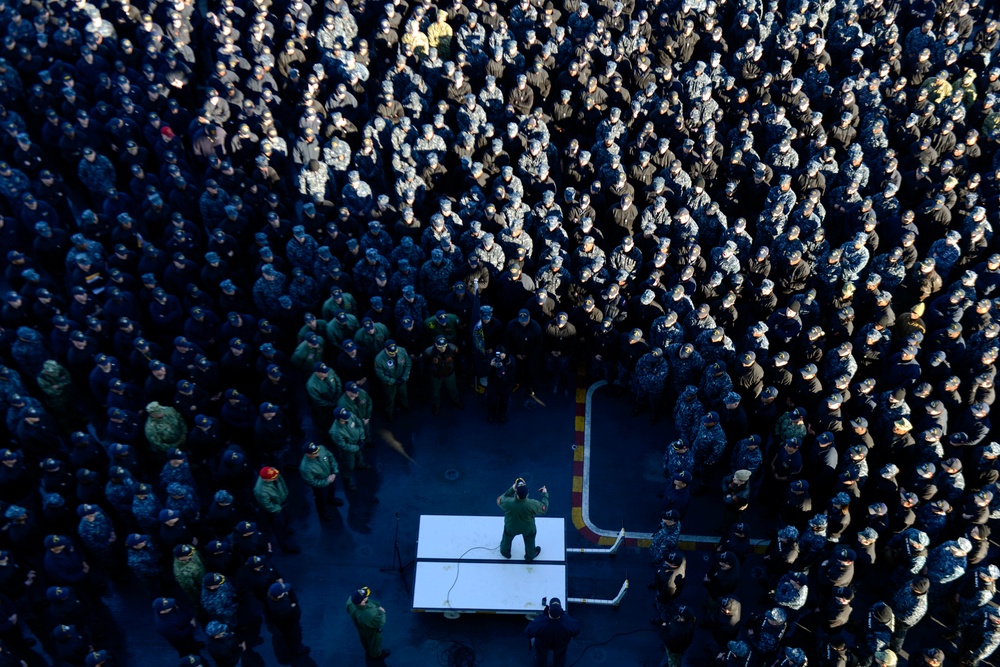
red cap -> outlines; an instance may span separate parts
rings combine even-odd
[[[259,475],[261,479],[268,481],[273,481],[279,477],[280,473],[276,468],[270,467],[263,467],[260,471]]]
[[[162,126],[160,131],[162,136],[168,138],[173,138],[176,136],[172,129],[167,125]]]

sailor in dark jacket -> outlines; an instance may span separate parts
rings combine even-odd
[[[196,624],[194,619],[178,605],[173,598],[161,597],[153,601],[154,623],[157,632],[173,646],[180,656],[198,652],[202,645],[195,637]]]
[[[581,630],[579,623],[563,611],[560,598],[552,598],[542,614],[538,615],[525,629],[525,636],[532,640],[535,654],[535,667],[543,667],[547,664],[548,654],[553,653],[553,667],[564,667],[566,658],[566,652],[571,639],[579,635]]]
[[[682,553],[677,551],[671,551],[664,558],[663,562],[657,571],[651,586],[656,593],[655,604],[659,613],[657,621],[667,623],[671,612],[672,602],[681,594],[686,578],[686,559]]]
[[[691,608],[685,605],[681,605],[672,616],[661,623],[661,637],[666,653],[665,659],[661,663],[661,667],[679,667],[682,662],[683,656],[693,641],[697,620]]]
[[[276,654],[280,656],[295,656],[308,654],[311,650],[302,644],[301,611],[297,596],[291,586],[287,583],[275,582],[269,587],[264,601],[266,617],[270,627],[275,634],[276,646]],[[279,641],[282,646],[278,647]]]

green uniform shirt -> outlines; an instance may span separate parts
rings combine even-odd
[[[919,91],[926,91],[930,100],[936,105],[940,103],[951,96],[952,92],[952,85],[946,81],[943,81],[939,84],[935,75],[925,80]]]
[[[153,450],[164,454],[171,449],[183,447],[186,441],[187,427],[180,413],[174,408],[162,405],[149,411],[149,415],[144,426],[144,433],[148,442]]]
[[[365,330],[363,327],[356,332],[353,339],[360,348],[368,349],[373,355],[384,348],[385,342],[392,336],[389,330],[384,324],[376,322],[371,333]]]
[[[323,361],[324,345],[321,338],[320,344],[314,348],[304,341],[298,345],[292,356],[291,360],[291,364],[305,372],[312,371],[313,366],[318,362]]]
[[[202,580],[206,572],[203,562],[199,554],[196,551],[188,561],[181,561],[175,558],[173,562],[173,571],[175,579],[179,586],[196,604],[200,604],[200,595]]]
[[[348,338],[352,338],[358,330],[360,326],[359,322],[354,315],[347,314],[346,321],[342,323],[335,319],[331,319],[327,325],[327,339],[338,344]]]
[[[424,325],[430,339],[434,339],[439,335],[444,335],[446,339],[449,343],[457,343],[459,336],[459,318],[455,315],[450,313],[446,315],[446,320],[443,324],[437,320],[436,316],[429,317],[425,320]]]
[[[346,392],[341,395],[337,403],[337,407],[343,407],[353,414],[361,420],[370,419],[372,414],[373,408],[372,401],[369,393],[363,389],[359,388],[357,397],[352,401]]]
[[[329,431],[330,438],[334,445],[348,452],[356,452],[360,450],[364,443],[365,435],[363,424],[357,416],[350,414],[348,420],[344,421],[339,419],[335,419]]]
[[[327,328],[327,322],[322,319],[317,319],[315,329],[307,324],[303,325],[298,332],[296,340],[300,343],[306,339],[310,334],[315,333],[322,338],[326,338]]]
[[[288,494],[288,489],[283,477],[279,476],[276,480],[270,482],[258,477],[253,490],[254,497],[259,505],[265,512],[274,514],[280,512],[283,508],[287,500]]]
[[[330,475],[335,475],[339,473],[339,467],[332,453],[322,445],[316,457],[303,456],[299,469],[302,478],[310,487],[321,488],[327,487],[330,483],[328,479]]]
[[[355,605],[349,597],[346,604],[346,609],[357,630],[360,639],[368,656],[374,658],[380,655],[382,646],[381,641],[381,631],[386,622],[385,614],[380,608],[380,604],[370,597],[365,605]]]
[[[68,371],[54,360],[51,359],[44,362],[43,371],[37,376],[36,381],[40,390],[54,402],[60,402],[59,399],[73,396],[73,391],[72,381]]]
[[[548,509],[549,492],[543,492],[541,501],[529,498],[521,499],[517,498],[514,488],[510,487],[501,497],[500,506],[505,515],[505,530],[513,535],[533,532],[535,528],[535,517],[546,514]]]
[[[322,309],[322,315],[328,322],[333,320],[334,316],[339,312],[343,310],[352,315],[357,312],[356,301],[352,295],[348,293],[342,293],[340,304],[336,301],[335,297],[331,295],[324,303]]]
[[[791,419],[791,412],[786,412],[779,417],[774,430],[778,443],[793,437],[804,438],[807,432],[804,422],[800,424],[794,423]]]
[[[997,138],[1000,133],[1000,112],[994,112],[987,115],[984,120],[982,128],[985,135],[990,138],[993,139]]]
[[[375,357],[374,367],[375,373],[379,380],[388,385],[396,385],[405,383],[409,377],[411,369],[411,360],[405,349],[397,346],[397,354],[393,357],[384,349]]]
[[[342,384],[340,379],[332,369],[328,371],[325,379],[321,379],[314,372],[310,377],[306,385],[306,389],[311,405],[317,409],[331,409],[335,407],[342,392]]]
[[[363,633],[380,630],[385,625],[386,619],[385,613],[381,611],[380,604],[370,597],[365,605],[356,605],[348,598],[346,607],[351,618],[358,630]]]

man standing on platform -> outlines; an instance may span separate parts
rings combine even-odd
[[[543,496],[541,501],[528,498],[528,489],[524,479],[518,478],[512,487],[497,499],[497,504],[504,512],[504,530],[500,548],[501,555],[510,560],[513,537],[519,535],[523,536],[525,548],[525,560],[529,562],[538,556],[542,548],[535,545],[536,528],[535,517],[546,514],[548,509],[548,489],[543,485],[539,490]]]

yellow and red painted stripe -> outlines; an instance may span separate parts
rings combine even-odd
[[[573,524],[576,528],[588,541],[604,546],[611,546],[617,538],[620,530],[606,530],[593,525],[589,517],[590,453],[592,432],[591,427],[593,415],[592,407],[594,393],[608,383],[600,381],[587,387],[585,377],[581,372],[577,378],[577,387],[575,397],[573,467],[571,516]],[[678,546],[684,550],[707,550],[714,551],[720,540],[717,536],[682,535]],[[650,545],[652,533],[626,531],[623,545],[644,548]],[[761,545],[755,540],[755,551],[761,552]]]

